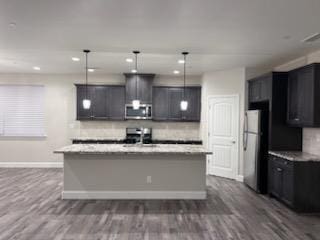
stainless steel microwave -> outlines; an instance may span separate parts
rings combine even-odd
[[[141,120],[148,119],[152,119],[152,105],[150,104],[141,104],[139,108],[140,109],[134,109],[132,104],[126,104],[125,107],[125,118],[128,119],[143,119]]]

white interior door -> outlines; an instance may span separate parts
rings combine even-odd
[[[209,146],[208,147],[214,154],[208,156],[208,174],[234,179],[236,178],[239,154],[238,155],[239,147],[239,107],[239,96],[216,96],[209,98],[208,125],[208,142]]]

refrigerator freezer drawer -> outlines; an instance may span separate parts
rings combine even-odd
[[[246,133],[247,135],[247,146],[245,151],[244,152],[244,182],[250,187],[256,191],[258,191],[258,163],[260,140],[260,136],[257,134],[250,133]]]

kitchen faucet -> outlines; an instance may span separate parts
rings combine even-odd
[[[142,126],[140,129],[141,133],[140,136],[140,140],[139,144],[143,145],[144,135],[144,129]]]

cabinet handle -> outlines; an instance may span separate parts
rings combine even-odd
[[[278,173],[279,172],[282,172],[282,169],[281,168],[277,168]]]
[[[298,118],[293,119],[296,121],[297,121],[301,120]]]

